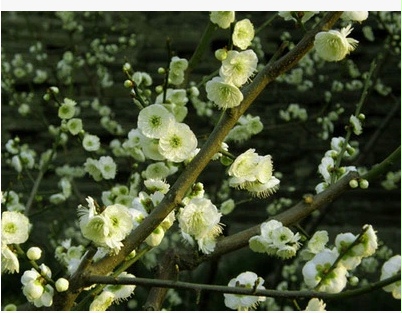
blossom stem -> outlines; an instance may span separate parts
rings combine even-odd
[[[354,115],[357,116],[360,114],[362,108],[366,98],[368,94],[368,90],[371,85],[371,79],[377,64],[374,60],[371,64],[370,69],[366,78],[361,96],[356,108]],[[353,132],[353,127],[348,127],[344,142],[335,163],[334,170],[331,177],[331,184],[335,182],[336,178],[336,170],[339,169],[340,165],[350,139]]]

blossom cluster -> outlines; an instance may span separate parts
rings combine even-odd
[[[261,156],[255,153],[255,149],[249,149],[237,157],[228,169],[228,173],[230,177],[229,184],[232,187],[249,191],[252,195],[263,198],[267,197],[274,193],[279,187],[280,181],[273,174],[273,167],[272,160],[270,155]]]
[[[219,72],[219,76],[214,77],[206,83],[207,98],[221,109],[226,109],[235,107],[239,105],[243,99],[243,95],[239,88],[245,84],[253,76],[257,69],[258,58],[255,52],[251,49],[245,50],[250,46],[254,36],[254,27],[248,18],[243,20],[236,22],[233,30],[232,39],[234,46],[238,47],[242,51],[221,49],[217,51],[218,58],[222,63]],[[234,14],[227,12],[213,12],[211,15],[211,21],[219,25],[224,28],[234,21]]]
[[[259,303],[266,300],[266,297],[262,296],[254,296],[231,294],[224,294],[224,300],[225,306],[231,309],[241,311],[246,311],[250,309],[255,309]],[[265,290],[264,283],[264,278],[259,277],[254,272],[247,271],[240,274],[235,278],[231,279],[228,284],[229,287],[236,287],[247,288],[251,290]]]
[[[267,222],[262,223],[260,227],[260,235],[254,236],[249,239],[249,246],[252,251],[260,253],[266,253],[270,255],[279,257],[283,259],[288,259],[294,257],[301,245],[299,241],[302,237],[297,233],[293,233],[289,228],[285,226],[280,222],[274,219]]]
[[[328,240],[328,235],[326,231],[319,231],[311,238],[311,242],[306,246],[306,251],[302,253],[303,257],[308,259],[302,270],[304,281],[308,288],[313,288],[320,292],[337,293],[344,289],[348,281],[349,273],[355,269],[361,262],[363,258],[366,258],[374,254],[378,247],[378,241],[376,233],[371,225],[365,225],[359,235],[355,235],[351,233],[341,233],[336,236],[335,241],[334,248],[330,249],[325,246]]]
[[[349,143],[346,143],[345,138],[341,137],[333,137],[331,140],[331,149],[326,151],[325,155],[321,160],[321,162],[318,167],[318,171],[324,180],[315,187],[316,192],[319,193],[326,189],[331,184],[337,181],[352,171],[357,171],[357,168],[354,166],[346,166],[336,167],[337,158],[341,157],[341,152],[343,152],[342,156],[347,159],[352,159],[358,154],[358,150]],[[362,180],[361,183],[365,184],[366,181]]]
[[[1,250],[2,254],[1,263],[1,268],[2,272],[14,273],[15,272],[19,273],[19,265],[18,254],[12,245],[18,245],[23,243],[27,241],[29,237],[30,228],[32,226],[28,218],[23,213],[16,211],[3,211],[1,219]]]

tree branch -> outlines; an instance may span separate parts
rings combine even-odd
[[[401,280],[400,273],[385,279],[354,290],[349,290],[334,294],[322,292],[318,292],[309,290],[299,291],[288,290],[252,289],[254,288],[232,287],[219,285],[201,284],[177,281],[143,278],[134,277],[134,278],[129,277],[115,278],[108,276],[89,276],[87,279],[88,284],[128,285],[155,286],[166,288],[182,289],[200,291],[205,290],[231,294],[255,296],[262,296],[280,298],[307,298],[334,299],[346,298],[363,294],[376,290]]]
[[[111,255],[104,258],[87,268],[85,275],[99,275],[106,274],[113,270],[125,257],[139,246],[165,218],[171,211],[177,207],[188,190],[207,165],[214,154],[219,151],[222,142],[240,117],[248,108],[267,85],[280,75],[295,66],[302,57],[313,47],[314,37],[318,32],[331,28],[339,18],[342,12],[330,12],[325,15],[317,26],[312,30],[306,33],[299,43],[293,49],[280,59],[268,65],[254,78],[253,82],[242,90],[244,97],[243,102],[237,107],[231,110],[227,110],[199,152],[192,161],[182,173],[161,202],[124,241],[124,245],[117,255]],[[55,303],[62,304],[63,309],[72,307],[74,299],[79,293],[75,290],[71,290],[65,293],[58,294]],[[75,275],[74,280],[71,285],[78,286],[84,284],[84,275]],[[55,305],[54,309],[61,309]],[[67,297],[69,300],[65,301]]]

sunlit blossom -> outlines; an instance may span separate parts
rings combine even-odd
[[[243,95],[239,88],[232,84],[225,82],[222,77],[215,77],[206,83],[206,90],[208,99],[213,102],[221,109],[226,109],[235,107],[239,105],[243,99]]]
[[[198,142],[195,135],[187,124],[181,123],[174,123],[160,139],[159,141],[158,150],[160,154],[170,161],[177,162],[181,162],[189,158],[191,154],[197,147]]]
[[[230,24],[233,22],[234,22],[235,16],[235,12],[233,11],[214,11],[210,12],[210,19],[212,23],[217,24],[220,28],[225,29],[229,28]]]
[[[341,29],[340,31],[336,30],[331,30],[323,32],[319,32],[315,37],[314,46],[317,52],[320,57],[327,61],[339,61],[343,59],[352,51],[357,47],[358,41],[352,38],[347,38],[353,29],[350,24],[348,26]]]
[[[244,19],[239,21],[235,24],[233,32],[232,37],[233,44],[243,50],[248,49],[246,48],[250,46],[255,34],[254,27],[253,23],[248,19]]]
[[[258,306],[259,302],[267,300],[265,296],[253,296],[233,294],[224,294],[224,300],[225,306],[231,309],[235,310],[246,311],[250,309],[254,309]],[[265,290],[264,283],[264,278],[259,277],[254,272],[247,271],[240,274],[235,278],[231,279],[228,284],[229,287],[240,287],[247,288],[251,290]]]
[[[150,138],[159,138],[168,131],[171,125],[174,121],[174,117],[165,107],[160,104],[153,104],[141,110],[138,117],[138,127],[144,135]]]
[[[228,83],[233,84],[238,87],[239,87],[246,83],[249,78],[253,75],[257,68],[257,64],[258,60],[257,56],[253,50],[247,50],[239,52],[234,50],[227,51],[227,57],[222,62],[219,73],[222,78]]]

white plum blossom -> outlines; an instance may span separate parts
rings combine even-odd
[[[112,157],[108,156],[101,156],[99,160],[98,167],[99,170],[101,174],[104,179],[114,179],[116,174],[116,168],[117,166]]]
[[[11,250],[7,245],[2,242],[1,253],[1,272],[4,273],[15,273],[13,272],[19,273],[19,261],[16,253]]]
[[[162,135],[166,133],[171,126],[174,121],[174,117],[163,105],[159,104],[153,104],[148,106],[141,110],[138,116],[138,127],[144,135],[150,138],[155,138],[159,139]]]
[[[306,307],[305,311],[326,311],[325,309],[326,305],[322,299],[315,298],[311,298],[313,299],[310,299],[307,306]]]
[[[222,215],[211,201],[205,198],[192,198],[186,206],[180,209],[177,217],[181,231],[185,234],[183,238],[187,239],[186,235],[194,238],[197,242],[200,250],[207,254],[213,251],[215,247],[216,239],[222,231],[222,227],[220,221]]]
[[[355,135],[360,135],[362,132],[362,124],[360,119],[354,115],[351,115],[349,121],[352,127],[353,131]]]
[[[53,301],[54,289],[50,284],[48,284],[44,277],[50,279],[52,274],[50,268],[43,264],[39,265],[40,273],[35,269],[33,268],[30,270],[25,271],[21,278],[22,288],[23,293],[26,297],[29,302],[33,303],[36,307],[40,307],[44,306],[48,307],[52,305]]]
[[[58,110],[58,115],[60,119],[70,119],[75,115],[76,109],[75,107],[77,103],[75,101],[68,98],[65,98],[63,103],[61,105]]]
[[[130,233],[134,225],[131,215],[127,207],[120,204],[109,205],[101,212],[91,197],[87,197],[88,208],[81,205],[78,208],[78,212],[81,231],[84,237],[94,242],[96,246],[109,248],[112,252],[117,253],[123,245],[121,241]]]
[[[343,265],[337,264],[329,273],[328,271],[332,266],[339,255],[337,251],[333,251],[328,249],[324,249],[324,250],[317,254],[309,261],[305,264],[302,270],[304,281],[309,288],[315,288],[318,292],[338,293],[343,290],[347,283],[347,270]]]
[[[247,151],[238,156],[228,169],[228,173],[230,177],[229,181],[229,185],[234,188],[245,189],[258,197],[267,197],[276,191],[279,187],[280,181],[273,174],[273,167],[272,160],[270,155],[260,156],[255,152],[255,149],[248,149]]]
[[[250,309],[254,309],[257,307],[258,303],[266,300],[266,296],[254,296],[234,294],[224,294],[224,300],[225,306],[233,310],[246,311]],[[229,287],[239,287],[246,288],[252,290],[265,290],[264,283],[264,278],[259,277],[254,272],[247,271],[240,274],[235,278],[231,279],[228,284]]]
[[[198,142],[195,135],[187,124],[183,123],[173,123],[169,128],[165,134],[160,138],[158,146],[158,150],[160,154],[170,161],[175,162],[181,162],[186,160],[190,158],[197,147]]]
[[[246,18],[237,22],[236,23],[233,31],[232,38],[233,44],[243,50],[248,49],[246,48],[250,46],[255,34],[254,27],[254,26],[250,20]]]
[[[171,60],[169,67],[168,82],[174,85],[180,85],[184,80],[184,73],[188,66],[188,62],[186,59],[177,57],[178,56],[174,56]]]
[[[89,310],[92,311],[106,311],[106,309],[110,307],[115,299],[115,297],[114,293],[106,290],[107,291],[103,291],[98,295],[96,296],[90,305]]]
[[[104,291],[106,291],[110,292],[114,294],[114,297],[113,302],[116,303],[126,300],[133,294],[136,287],[136,285],[132,285],[120,284],[121,285],[115,284],[117,285],[107,285],[104,289]],[[135,275],[126,272],[122,272],[116,277],[119,278],[135,278]]]
[[[340,31],[336,30],[332,30],[320,32],[315,36],[314,46],[316,51],[321,58],[327,61],[331,62],[335,61],[339,61],[345,58],[350,52],[354,51],[357,46],[358,41],[352,38],[347,38],[353,29],[350,23],[348,26],[341,29]]]
[[[25,242],[28,238],[31,225],[29,219],[23,214],[19,212],[13,211],[7,211],[2,212],[1,225],[1,238],[2,244],[20,244]]]
[[[381,275],[380,280],[383,280],[395,275],[399,273],[400,276],[401,270],[401,256],[399,255],[394,255],[388,260],[384,263],[381,269]],[[383,287],[384,291],[392,293],[392,296],[396,299],[401,299],[401,280],[399,280],[399,281]]]
[[[230,24],[235,21],[235,12],[233,11],[214,11],[210,12],[210,21],[215,24],[217,24],[220,28],[225,29],[229,28]]]
[[[224,78],[225,82],[240,87],[247,82],[248,79],[253,75],[257,68],[258,58],[254,51],[249,49],[244,51],[239,52],[234,50],[227,51],[227,56],[225,60],[223,60],[219,72],[220,77]]]
[[[240,104],[243,99],[243,95],[239,88],[232,84],[228,83],[221,77],[214,77],[213,79],[208,81],[206,85],[207,98],[211,101],[215,103],[220,109],[226,109],[236,107]]]
[[[82,144],[83,148],[87,151],[95,151],[99,150],[100,146],[100,140],[98,136],[89,134],[87,134],[89,133],[85,134],[83,140],[82,139]]]
[[[309,260],[313,257],[318,253],[324,250],[325,246],[329,239],[328,234],[329,233],[325,230],[321,231],[316,231],[313,235],[308,241],[307,246],[301,251],[301,255],[304,260]]]
[[[367,11],[344,11],[341,16],[341,19],[348,21],[355,21],[360,23],[367,19],[369,14],[369,12]]]
[[[260,235],[254,236],[249,239],[249,246],[252,251],[260,253],[265,253],[279,257],[283,259],[287,259],[295,256],[300,246],[299,241],[301,237],[300,237],[299,233],[294,234],[288,227],[283,226],[283,224],[276,220],[270,220],[270,221],[262,223],[260,227]]]

